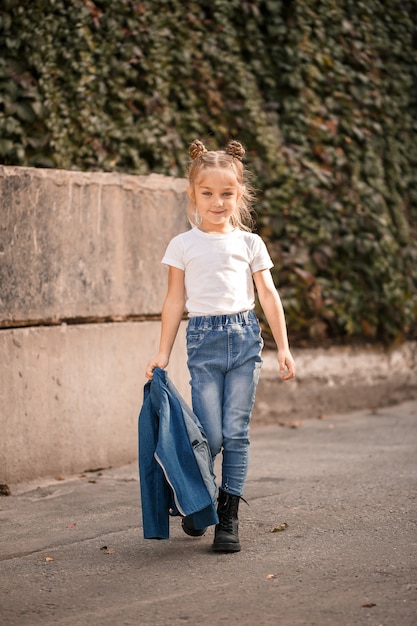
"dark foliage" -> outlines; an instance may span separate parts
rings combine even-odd
[[[218,148],[234,136],[246,145],[259,192],[258,231],[268,240],[276,265],[276,276],[293,337],[319,341],[357,338],[390,342],[416,335],[417,287],[417,140],[417,67],[416,0],[199,0],[73,0],[3,0],[0,12],[0,161],[5,164],[73,169],[184,175],[189,141],[197,137]]]

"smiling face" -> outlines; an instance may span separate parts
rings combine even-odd
[[[191,200],[195,205],[197,211],[201,218],[201,222],[198,227],[203,231],[209,233],[226,233],[232,231],[233,227],[230,221],[231,216],[236,212],[241,193],[235,174],[231,171],[220,168],[204,170],[193,187],[188,187],[188,192]]]

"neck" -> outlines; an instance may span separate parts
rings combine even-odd
[[[231,225],[229,225],[225,227],[221,228],[206,227],[199,225],[198,228],[201,231],[207,234],[227,234],[232,232],[236,229]]]

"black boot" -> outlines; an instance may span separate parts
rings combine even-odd
[[[183,517],[181,522],[183,531],[188,535],[194,537],[200,537],[204,535],[207,529],[207,528],[196,529],[193,522],[192,515]]]
[[[240,551],[241,547],[239,542],[238,531],[238,510],[240,497],[226,492],[220,489],[219,492],[217,513],[218,511],[219,522],[215,528],[215,537],[212,547],[213,551],[222,552],[235,552]]]

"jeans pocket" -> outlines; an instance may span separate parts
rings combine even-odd
[[[257,346],[257,351],[261,352],[264,346],[264,342],[262,336],[260,326],[257,324],[252,324],[247,327],[247,337],[252,341],[254,346]]]
[[[194,330],[188,331],[187,329],[186,335],[186,339],[187,351],[189,352],[196,349],[200,346],[204,339],[204,331],[198,331]]]

